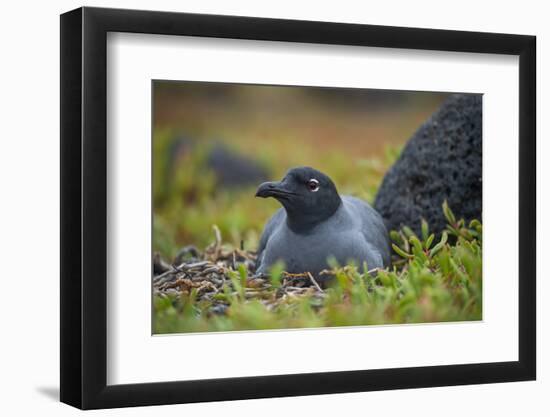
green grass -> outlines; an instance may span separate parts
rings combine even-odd
[[[482,225],[476,219],[467,224],[462,220],[457,220],[449,207],[445,203],[442,208],[449,225],[437,242],[427,223],[423,222],[421,237],[417,236],[408,228],[391,233],[395,257],[392,268],[363,274],[353,265],[341,267],[335,265],[328,273],[333,275],[332,284],[322,292],[311,287],[298,293],[285,293],[283,266],[279,265],[271,271],[271,280],[269,285],[252,298],[246,295],[254,288],[254,281],[242,265],[228,272],[228,278],[222,290],[214,300],[198,300],[196,288],[180,293],[176,296],[157,296],[154,300],[154,333],[172,333],[324,327],[480,320],[482,316]],[[209,314],[212,304],[221,302],[228,307],[225,315]]]

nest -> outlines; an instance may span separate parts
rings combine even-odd
[[[153,264],[153,295],[157,297],[171,297],[177,299],[188,296],[193,292],[196,302],[208,305],[208,314],[226,314],[230,304],[226,297],[227,291],[231,295],[244,297],[244,301],[251,300],[258,300],[271,310],[287,302],[306,296],[321,301],[325,296],[325,292],[310,273],[294,274],[283,272],[281,282],[274,285],[269,276],[255,274],[256,264],[256,252],[239,249],[228,249],[222,245],[219,229],[214,227],[216,240],[201,253],[195,246],[187,246],[182,248],[171,263],[165,262],[158,253],[154,253]],[[236,288],[234,281],[235,274],[240,274],[243,268],[246,272],[246,282],[242,288]]]

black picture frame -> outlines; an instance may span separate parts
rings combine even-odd
[[[86,409],[337,393],[532,380],[536,378],[536,152],[535,136],[536,80],[536,38],[532,36],[287,20],[164,12],[93,8],[84,7],[61,15],[61,307],[61,401],[79,408]],[[505,362],[265,376],[107,386],[107,304],[107,178],[106,41],[108,32],[122,32],[328,44],[517,55],[519,62],[519,361]]]

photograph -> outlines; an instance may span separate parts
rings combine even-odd
[[[152,334],[193,333],[472,321],[482,320],[482,94],[306,86],[245,84],[176,80],[152,80]]]

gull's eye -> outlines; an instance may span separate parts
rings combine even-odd
[[[319,181],[315,179],[310,179],[307,183],[308,189],[312,192],[317,192],[319,189]]]

